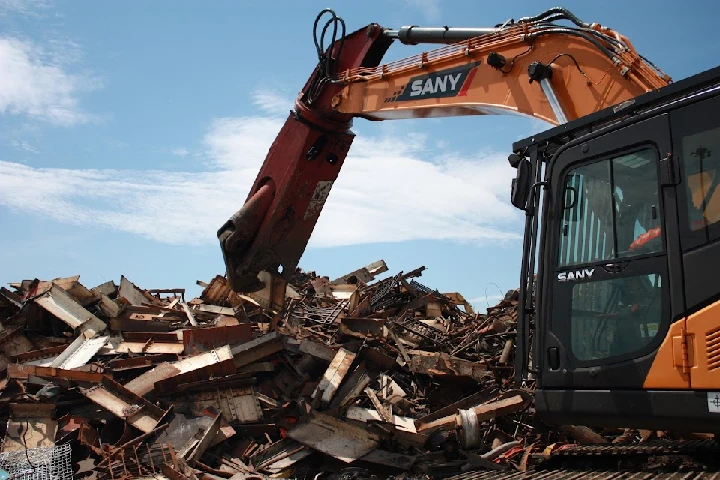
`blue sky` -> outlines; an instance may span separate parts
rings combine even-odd
[[[78,274],[88,287],[125,275],[144,288],[184,287],[197,294],[196,282],[223,272],[222,258],[214,231],[241,205],[294,97],[316,64],[311,32],[316,13],[328,5],[336,10],[351,31],[373,22],[389,27],[412,25],[490,26],[555,6],[555,1],[366,0],[362,2],[322,1],[191,1],[111,2],[32,0],[0,0],[0,284],[33,277],[48,278]],[[422,282],[443,291],[459,291],[481,308],[518,283],[523,216],[508,204],[511,171],[505,160],[512,142],[542,128],[541,122],[515,117],[465,117],[457,118],[372,123],[356,120],[357,137],[300,266],[334,277],[382,258],[393,272],[427,266]],[[602,23],[625,34],[638,50],[677,80],[715,66],[720,45],[716,23],[720,8],[716,1],[660,1],[594,2],[569,0],[563,4],[585,21]],[[416,53],[418,49],[397,44],[386,55],[387,62]]]

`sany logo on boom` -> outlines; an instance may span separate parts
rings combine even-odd
[[[448,91],[448,82],[450,86],[450,91],[455,91],[459,80],[461,76],[461,72],[456,74],[447,74],[443,76],[439,76],[434,78],[420,79],[414,80],[411,84],[411,90],[410,95],[411,97],[430,94],[440,93],[444,93]]]
[[[475,69],[481,62],[475,62],[464,65],[431,73],[420,75],[413,77],[404,85],[390,96],[385,99],[385,102],[408,101],[424,100],[430,98],[445,98],[464,95],[477,70]]]

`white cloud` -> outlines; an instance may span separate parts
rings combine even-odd
[[[263,111],[271,115],[287,115],[294,106],[294,101],[275,91],[266,89],[258,89],[253,94],[253,103]]]
[[[187,148],[181,147],[180,148],[176,148],[172,150],[171,151],[172,154],[177,156],[184,157],[190,154],[190,152]]]
[[[217,230],[242,204],[272,143],[284,120],[274,115],[219,119],[213,123],[204,139],[208,170],[198,173],[185,173],[152,171],[34,168],[17,163],[0,162],[0,204],[25,214],[32,214],[76,225],[107,228],[132,233],[161,242],[176,244],[213,244]],[[395,242],[420,239],[437,239],[467,242],[501,241],[519,238],[520,213],[512,208],[507,201],[512,170],[502,154],[475,154],[471,157],[443,154],[443,159],[433,158],[427,153],[424,135],[392,137],[357,137],[310,240],[312,246],[321,247],[380,242]]]
[[[11,140],[10,143],[11,146],[19,150],[22,150],[31,153],[36,154],[40,151],[34,146],[28,142],[23,140]]]
[[[49,47],[49,52],[30,42],[8,37],[0,37],[0,114],[20,114],[66,126],[87,122],[93,118],[78,107],[78,96],[81,92],[93,90],[99,87],[98,81],[85,75],[77,75],[66,72],[66,65],[76,60],[78,53],[75,45],[71,42],[59,41]]]
[[[440,0],[405,0],[405,3],[409,6],[419,9],[423,14],[427,21],[434,21],[439,20],[441,16],[440,7]]]
[[[0,16],[11,14],[17,14],[33,16],[37,16],[39,11],[49,8],[49,2],[46,0],[0,0]]]

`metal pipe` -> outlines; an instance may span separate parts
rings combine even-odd
[[[387,29],[383,31],[384,35],[390,38],[400,40],[403,44],[414,45],[421,43],[430,43],[449,44],[458,42],[483,35],[495,33],[501,30],[500,28],[478,28],[446,27],[429,27],[405,26],[397,30]]]
[[[567,123],[567,118],[557,98],[548,78],[542,78],[539,82],[544,93],[547,98],[559,124]]]

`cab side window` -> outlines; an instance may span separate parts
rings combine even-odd
[[[682,175],[682,183],[679,189],[680,202],[679,209],[681,217],[681,244],[684,251],[689,250],[720,239],[720,183],[720,116],[720,99],[714,98],[679,110],[673,114],[672,125],[674,140],[674,150],[681,163]]]

